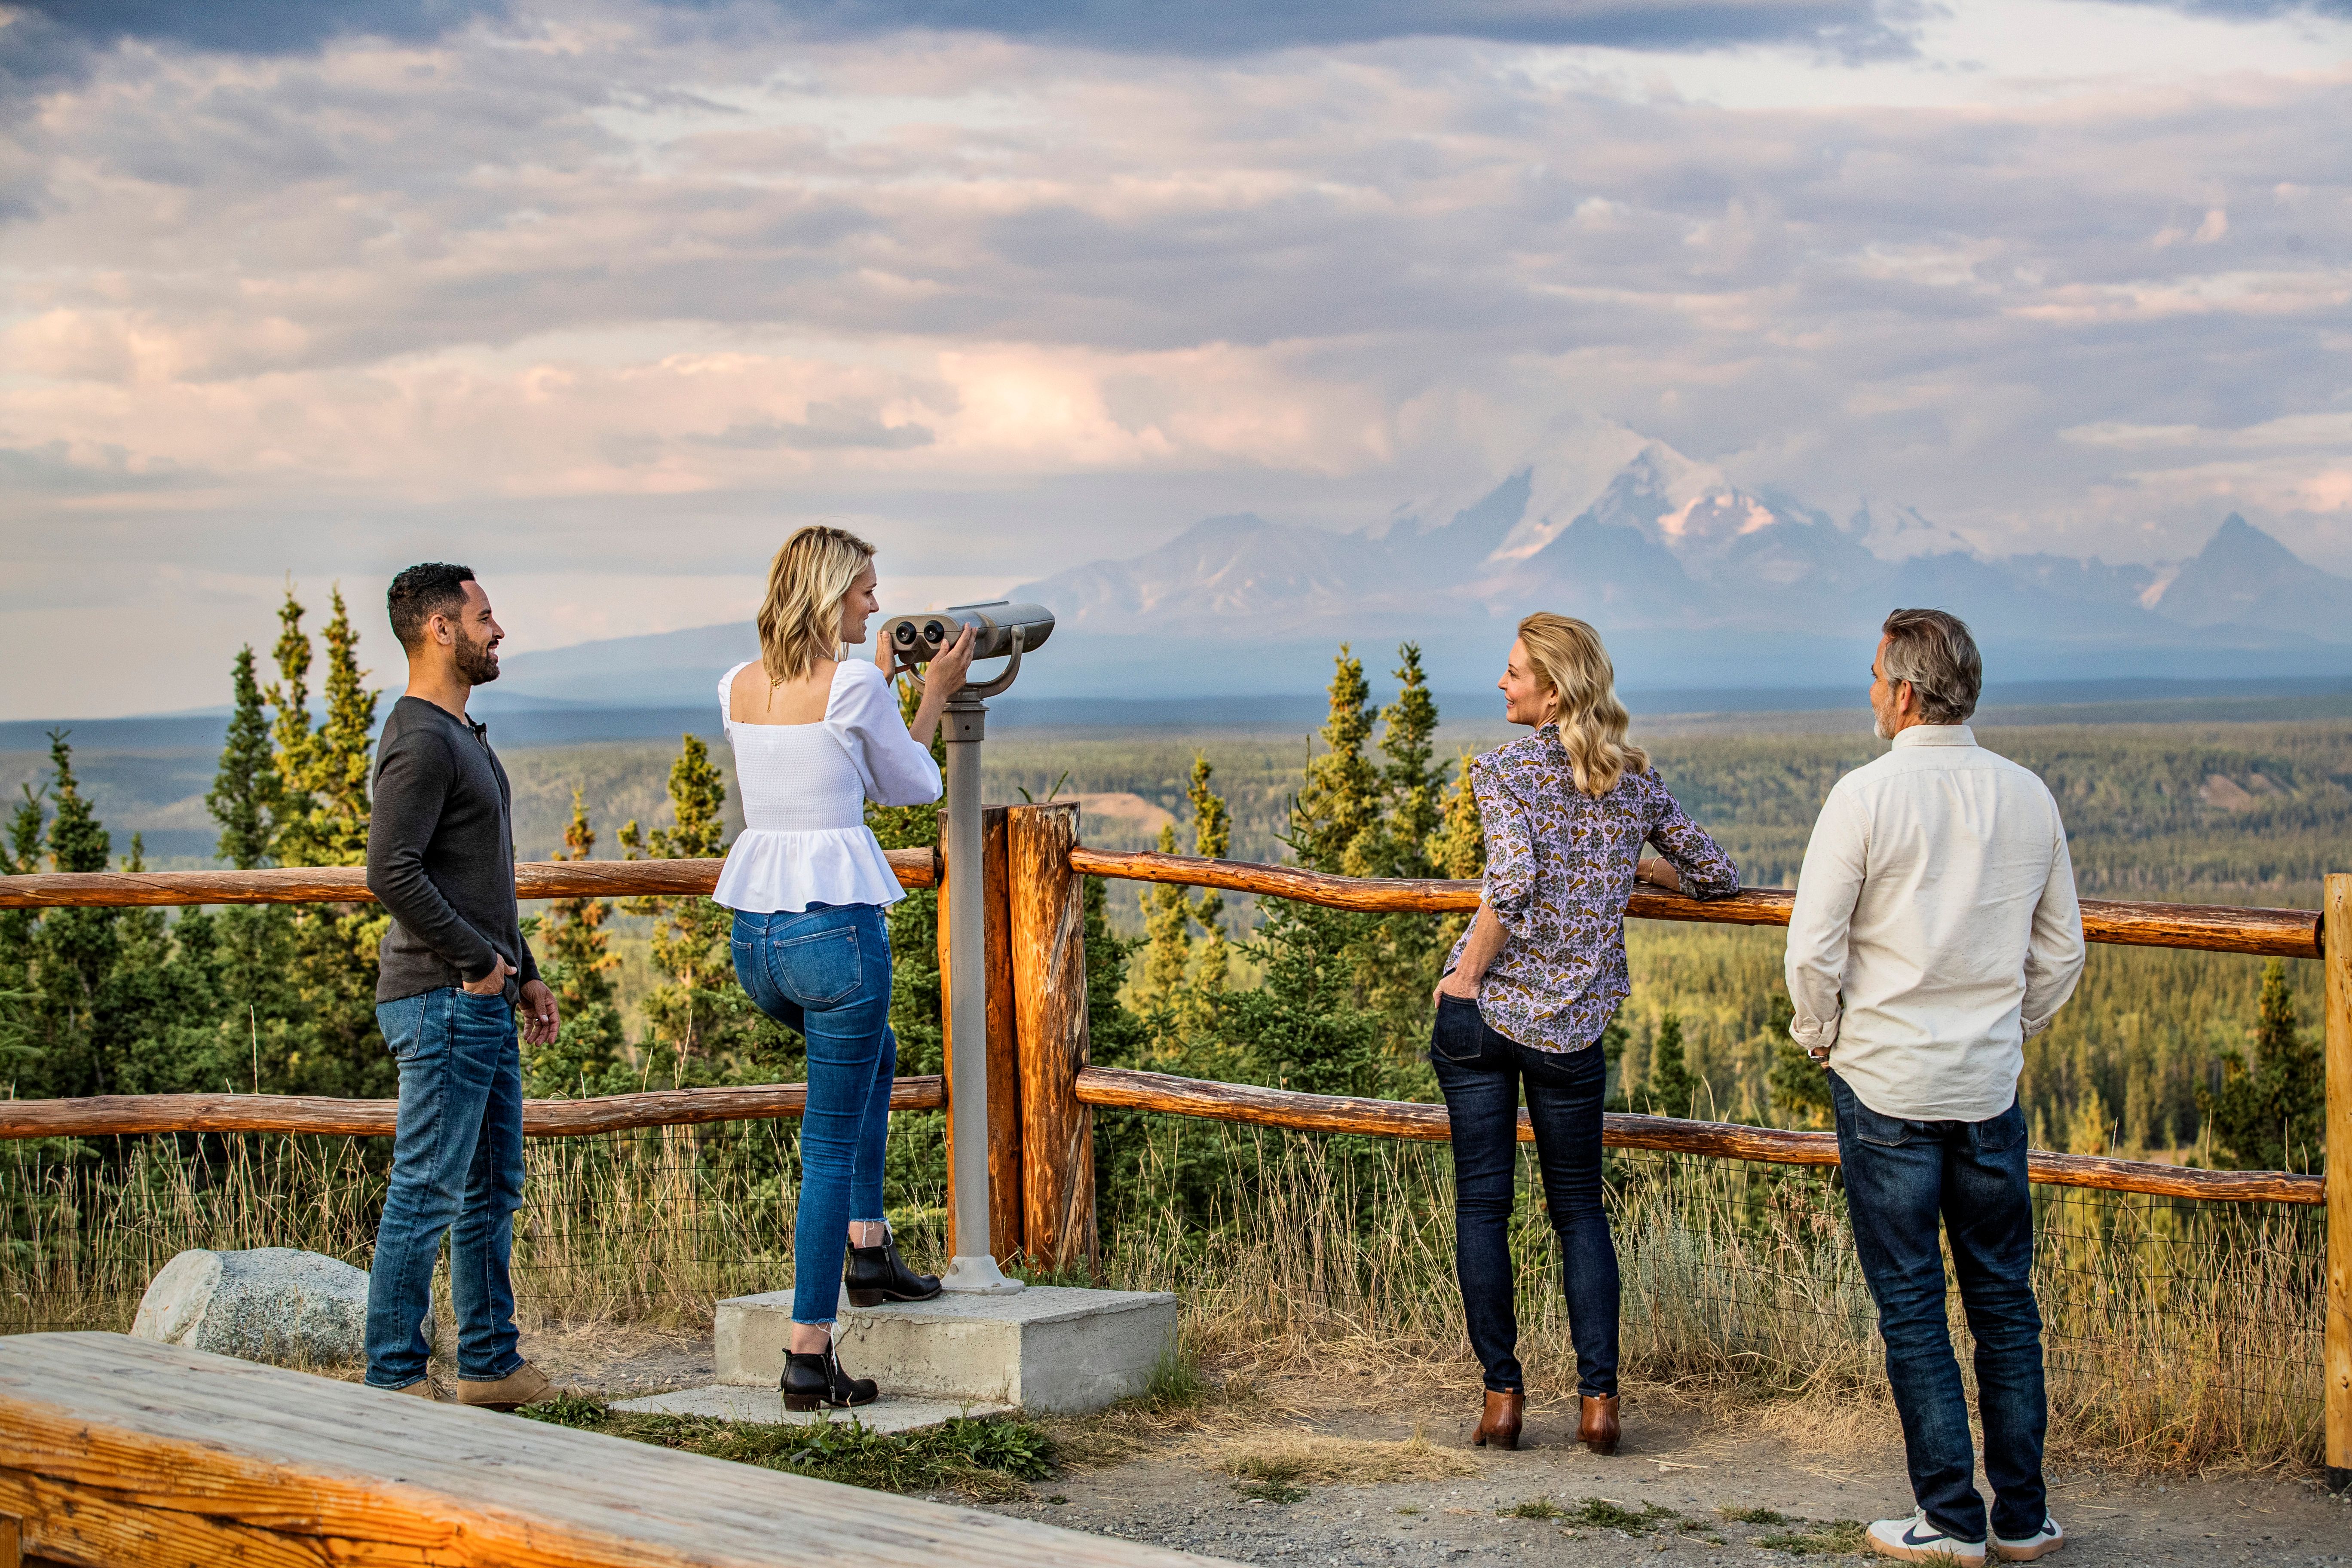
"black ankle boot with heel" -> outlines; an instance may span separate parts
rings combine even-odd
[[[787,1412],[808,1412],[822,1407],[848,1408],[872,1404],[878,1398],[878,1387],[873,1379],[852,1379],[841,1369],[835,1348],[830,1345],[821,1352],[805,1353],[787,1352],[780,1385]]]
[[[880,1246],[867,1247],[849,1247],[844,1286],[852,1306],[871,1307],[886,1301],[917,1301],[929,1300],[940,1294],[942,1287],[938,1277],[915,1273],[904,1263],[896,1247],[895,1237],[887,1235]]]

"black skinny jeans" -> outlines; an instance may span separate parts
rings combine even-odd
[[[1524,1084],[1549,1212],[1562,1251],[1562,1275],[1581,1394],[1609,1396],[1618,1393],[1620,1281],[1617,1260],[1601,1199],[1602,1110],[1607,1069],[1604,1056],[1595,1046],[1570,1052],[1540,1051],[1519,1045],[1486,1025],[1472,1001],[1443,996],[1434,1024],[1431,1057],[1449,1111],[1456,1193],[1456,1261],[1470,1340],[1489,1391],[1524,1392],[1524,1376],[1516,1352],[1515,1284],[1508,1237],[1515,1187],[1519,1094]]]

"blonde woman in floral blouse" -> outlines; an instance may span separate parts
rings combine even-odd
[[[1431,1058],[1449,1110],[1456,1188],[1457,1268],[1472,1345],[1484,1366],[1486,1396],[1476,1443],[1516,1448],[1525,1407],[1508,1243],[1520,1089],[1524,1086],[1551,1222],[1559,1237],[1580,1399],[1580,1439],[1602,1455],[1618,1446],[1619,1275],[1601,1198],[1601,1131],[1607,1063],[1593,1046],[1630,991],[1622,922],[1637,879],[1699,899],[1727,898],[1739,886],[1735,864],[1680,808],[1641,749],[1625,742],[1629,715],[1613,692],[1613,668],[1594,628],[1572,618],[1539,612],[1522,620],[1501,681],[1508,720],[1535,732],[1472,760],[1468,773],[1481,817],[1488,866],[1481,904],[1438,984]],[[1645,840],[1664,858],[1641,856]]]

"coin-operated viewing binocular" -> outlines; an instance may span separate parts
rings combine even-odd
[[[1018,670],[1023,654],[1041,647],[1051,635],[1055,621],[1051,611],[1039,605],[992,601],[889,618],[878,633],[891,649],[895,667],[902,668],[928,661],[953,642],[966,625],[975,631],[974,660],[1005,657],[1011,661],[998,676],[985,683],[971,683],[966,689],[978,698],[994,695],[1008,687]]]

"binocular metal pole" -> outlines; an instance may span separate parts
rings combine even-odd
[[[1018,1292],[1023,1284],[1002,1274],[992,1256],[988,1122],[985,898],[983,887],[981,756],[986,705],[967,687],[945,704],[946,752],[944,826],[948,880],[946,919],[951,959],[948,1004],[950,1027],[950,1112],[952,1127],[953,1212],[957,1252],[941,1281],[946,1290],[993,1294]]]

